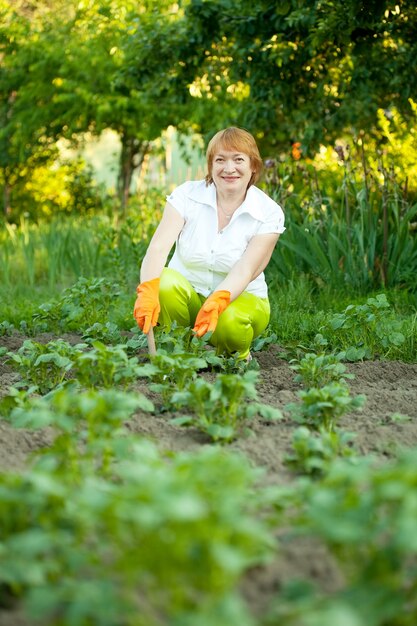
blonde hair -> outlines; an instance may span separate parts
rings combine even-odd
[[[212,170],[214,155],[218,153],[222,150],[239,152],[249,156],[253,173],[248,185],[248,187],[256,183],[259,179],[262,171],[263,163],[255,140],[251,133],[243,129],[235,127],[230,127],[216,133],[210,141],[207,148],[206,154],[207,168],[208,172],[205,178],[207,186],[213,182],[212,174]]]

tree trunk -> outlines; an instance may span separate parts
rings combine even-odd
[[[119,163],[119,168],[117,186],[118,195],[120,202],[122,215],[125,216],[127,204],[129,199],[132,177],[135,169],[141,166],[145,156],[150,148],[150,141],[143,141],[137,138],[124,135],[122,138],[122,146]]]

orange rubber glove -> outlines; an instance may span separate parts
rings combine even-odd
[[[196,336],[201,337],[208,332],[214,331],[217,325],[219,316],[227,307],[230,303],[231,294],[229,291],[219,290],[210,295],[202,306],[197,316],[193,330],[198,335]]]
[[[152,325],[153,328],[156,324],[159,316],[160,309],[159,298],[159,289],[160,279],[156,278],[139,284],[136,290],[138,295],[134,307],[134,316],[139,326],[147,335]]]

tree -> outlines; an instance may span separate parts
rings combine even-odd
[[[50,3],[45,1],[35,4],[25,2],[14,7],[3,0],[13,23],[24,25],[25,37],[17,37],[13,53],[2,58],[7,69],[0,91],[2,105],[8,113],[1,136],[33,148],[40,140],[55,142],[62,137],[78,144],[86,131],[99,135],[107,127],[119,133],[122,145],[118,179],[118,188],[122,206],[126,204],[133,172],[141,163],[152,142],[165,128],[186,116],[186,109],[191,99],[187,87],[188,71],[182,60],[183,47],[188,45],[188,30],[178,7],[167,0],[150,0],[139,4],[131,0],[93,0],[83,3],[77,1]],[[5,47],[11,46],[11,39],[4,33]],[[6,109],[12,93],[13,106]]]
[[[409,98],[417,99],[417,37],[417,6],[409,0],[371,0],[365,3],[354,0],[289,0],[278,2],[267,0],[215,0],[191,0],[185,13],[206,42],[206,64],[201,71],[205,78],[205,96],[219,90],[230,100],[235,99],[235,117],[240,124],[256,132],[261,143],[270,147],[288,145],[295,141],[302,141],[305,147],[315,150],[320,142],[330,141],[346,130],[377,132],[379,108],[389,110],[394,107],[406,117],[410,117]],[[240,100],[235,98],[234,91],[239,94]],[[225,118],[224,123],[230,123],[230,118]],[[203,130],[209,131],[205,123]]]

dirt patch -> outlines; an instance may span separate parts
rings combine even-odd
[[[345,416],[339,422],[340,428],[356,434],[355,446],[362,455],[372,454],[382,458],[389,458],[401,447],[417,446],[417,364],[376,361],[351,364],[347,368],[355,377],[348,382],[352,395],[365,394],[366,402],[362,410]],[[254,613],[262,613],[283,583],[293,578],[306,578],[318,582],[323,589],[331,591],[341,584],[340,574],[322,545],[316,545],[313,541],[299,540],[295,542],[289,537],[280,537],[280,550],[277,559],[268,566],[252,570],[242,583],[242,590]],[[295,478],[284,462],[290,447],[294,425],[289,419],[268,423],[255,419],[250,432],[230,445],[231,449],[245,453],[255,465],[265,467],[265,482],[285,483]],[[259,400],[279,408],[288,419],[287,403],[297,401],[297,392],[302,388],[294,380],[294,373],[287,362],[281,358],[278,346],[270,346],[267,351],[255,354],[260,367]],[[162,448],[174,451],[195,450],[210,444],[205,436],[193,429],[182,428],[169,422],[169,415],[151,415],[138,412],[125,424],[130,431],[151,438]],[[38,432],[12,429],[6,422],[0,420],[0,470],[18,470],[24,467],[31,452],[50,444],[52,434],[48,431]],[[0,396],[4,395],[17,378],[11,368],[3,362],[0,366]],[[32,626],[19,615],[0,611],[0,623],[9,626]],[[17,350],[23,341],[21,337],[1,338],[1,344],[12,350]],[[80,343],[80,336],[68,335],[62,337],[73,344]],[[149,395],[146,384],[141,380],[135,388]],[[35,340],[47,342],[57,337],[44,335]],[[393,418],[397,414],[410,418]]]

